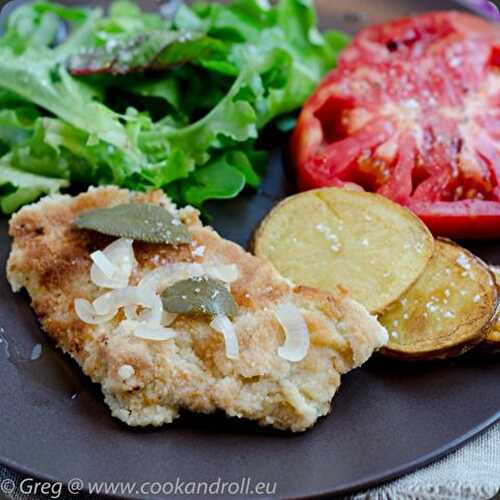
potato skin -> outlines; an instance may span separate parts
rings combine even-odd
[[[312,190],[294,195],[283,200],[275,206],[254,231],[250,244],[251,251],[256,255],[271,262],[282,275],[298,283],[316,287],[331,291],[340,285],[348,289],[354,299],[361,303],[373,314],[381,313],[409,289],[424,270],[433,253],[434,240],[428,228],[409,210],[377,194],[331,187]],[[314,228],[322,225],[333,231],[328,234],[315,233]],[[329,252],[325,238],[339,246],[339,251]],[[290,255],[295,252],[300,257],[294,263]],[[370,244],[365,247],[359,245],[369,239]],[[280,232],[280,238],[273,236],[274,232]],[[277,240],[279,251],[273,248]],[[357,266],[357,276],[351,273]]]
[[[460,356],[477,346],[483,346],[485,337],[491,327],[491,323],[488,323],[478,334],[474,339],[449,347],[444,348],[429,352],[423,352],[409,353],[392,349],[384,346],[378,353],[382,356],[406,362],[421,362],[437,360],[442,360]]]
[[[473,348],[479,345],[483,346],[488,334],[492,329],[496,322],[496,313],[499,303],[499,294],[494,275],[486,264],[480,259],[454,242],[440,237],[437,241],[437,248],[443,248],[443,245],[448,245],[449,248],[458,249],[467,257],[475,269],[480,269],[495,286],[491,287],[491,284],[487,283],[487,289],[492,292],[491,298],[491,302],[488,307],[489,313],[484,315],[484,317],[478,324],[474,323],[473,330],[464,332],[458,328],[463,325],[467,326],[467,322],[469,318],[464,316],[464,322],[451,333],[460,332],[460,334],[455,340],[452,335],[447,337],[446,342],[437,342],[435,348],[428,348],[420,350],[416,349],[406,349],[398,347],[397,343],[391,342],[381,349],[380,354],[403,361],[426,361],[456,357],[461,355]],[[425,279],[425,271],[421,278]],[[475,305],[471,300],[471,306]],[[418,286],[418,282],[414,286]]]
[[[500,300],[491,327],[484,340],[477,346],[476,350],[485,354],[500,354]],[[496,288],[500,297],[500,267],[492,265],[488,266],[494,277]]]

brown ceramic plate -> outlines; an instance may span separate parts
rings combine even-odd
[[[169,481],[240,481],[244,478],[252,478],[246,497],[257,497],[251,488],[259,481],[276,482],[276,498],[308,498],[349,492],[371,486],[411,471],[453,450],[500,418],[500,364],[497,359],[469,355],[455,360],[423,365],[400,365],[385,359],[373,359],[361,369],[347,375],[333,403],[332,414],[304,434],[293,435],[260,428],[251,423],[217,416],[186,415],[173,425],[157,429],[130,429],[111,417],[98,388],[88,382],[70,360],[56,352],[44,340],[25,295],[12,295],[4,276],[5,261],[9,251],[7,221],[0,223],[0,295],[0,326],[10,345],[0,343],[0,462],[31,476],[67,482],[75,477],[88,481],[164,482]],[[255,225],[278,200],[294,190],[293,183],[285,172],[280,153],[276,153],[263,186],[257,194],[245,194],[236,200],[212,205],[213,223],[222,235],[245,245]],[[458,4],[445,0],[319,0],[321,25],[341,28],[354,32],[364,24],[423,10],[456,8]],[[500,264],[500,243],[490,242],[470,247],[489,262]],[[42,357],[36,362],[24,361],[37,343],[43,344]]]

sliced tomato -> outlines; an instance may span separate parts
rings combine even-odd
[[[292,151],[297,168],[299,186],[302,190],[325,186],[357,185],[366,190],[380,193],[414,210],[436,234],[454,237],[500,237],[500,27],[471,15],[455,12],[434,12],[370,27],[360,33],[342,54],[337,68],[329,74],[304,106],[292,139]]]
[[[460,239],[471,238],[483,238],[487,235],[500,235],[500,205],[497,201],[474,200],[469,199],[451,202],[443,202],[441,201],[432,203],[420,202],[413,202],[409,207],[418,214],[423,221],[432,227],[436,234],[447,237]]]

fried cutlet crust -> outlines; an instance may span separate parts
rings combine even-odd
[[[101,384],[105,399],[114,416],[131,425],[159,425],[171,422],[182,408],[197,412],[209,413],[221,409],[231,416],[250,418],[262,424],[295,431],[304,431],[329,411],[331,401],[340,383],[340,375],[361,364],[386,340],[386,332],[372,316],[340,290],[336,296],[306,287],[296,286],[280,277],[271,265],[251,255],[235,244],[221,238],[211,228],[202,226],[196,210],[189,208],[178,210],[160,190],[140,194],[112,187],[94,188],[76,197],[61,195],[47,197],[35,204],[23,208],[10,220],[10,232],[13,242],[7,268],[8,278],[14,291],[26,288],[43,329],[63,351],[70,354],[93,381]],[[178,334],[172,341],[156,342],[137,338],[131,333],[116,330],[121,313],[109,324],[95,326],[81,322],[74,310],[74,298],[84,298],[92,301],[104,292],[90,281],[91,253],[108,245],[113,238],[89,231],[77,229],[72,223],[78,214],[90,209],[131,202],[161,204],[180,217],[193,234],[193,245],[175,246],[134,242],[134,250],[138,264],[131,278],[131,284],[136,284],[146,273],[162,264],[184,262],[238,265],[239,277],[230,288],[241,312],[234,320],[241,354],[237,360],[227,359],[222,335],[209,327],[209,318],[179,316],[172,325]],[[301,309],[311,334],[311,346],[305,359],[297,363],[288,362],[277,355],[277,349],[284,341],[284,333],[273,312],[276,304],[288,299]],[[118,371],[123,365],[133,366],[134,374],[125,381]]]

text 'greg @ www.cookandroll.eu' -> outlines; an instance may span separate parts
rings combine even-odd
[[[52,482],[37,480],[33,478],[25,478],[17,482],[12,479],[5,479],[0,482],[0,493],[10,496],[15,494],[30,495],[42,495],[47,498],[58,499],[64,494],[78,495],[84,492],[96,495],[116,495],[120,496],[135,495],[170,496],[205,496],[226,495],[242,497],[250,495],[258,495],[267,496],[277,494],[277,482],[256,481],[249,477],[244,477],[233,481],[225,480],[219,477],[211,481],[202,481],[184,480],[178,477],[172,480],[137,482],[129,481],[111,482],[99,482],[85,481],[80,478],[76,477],[69,481],[66,485],[62,482]]]

